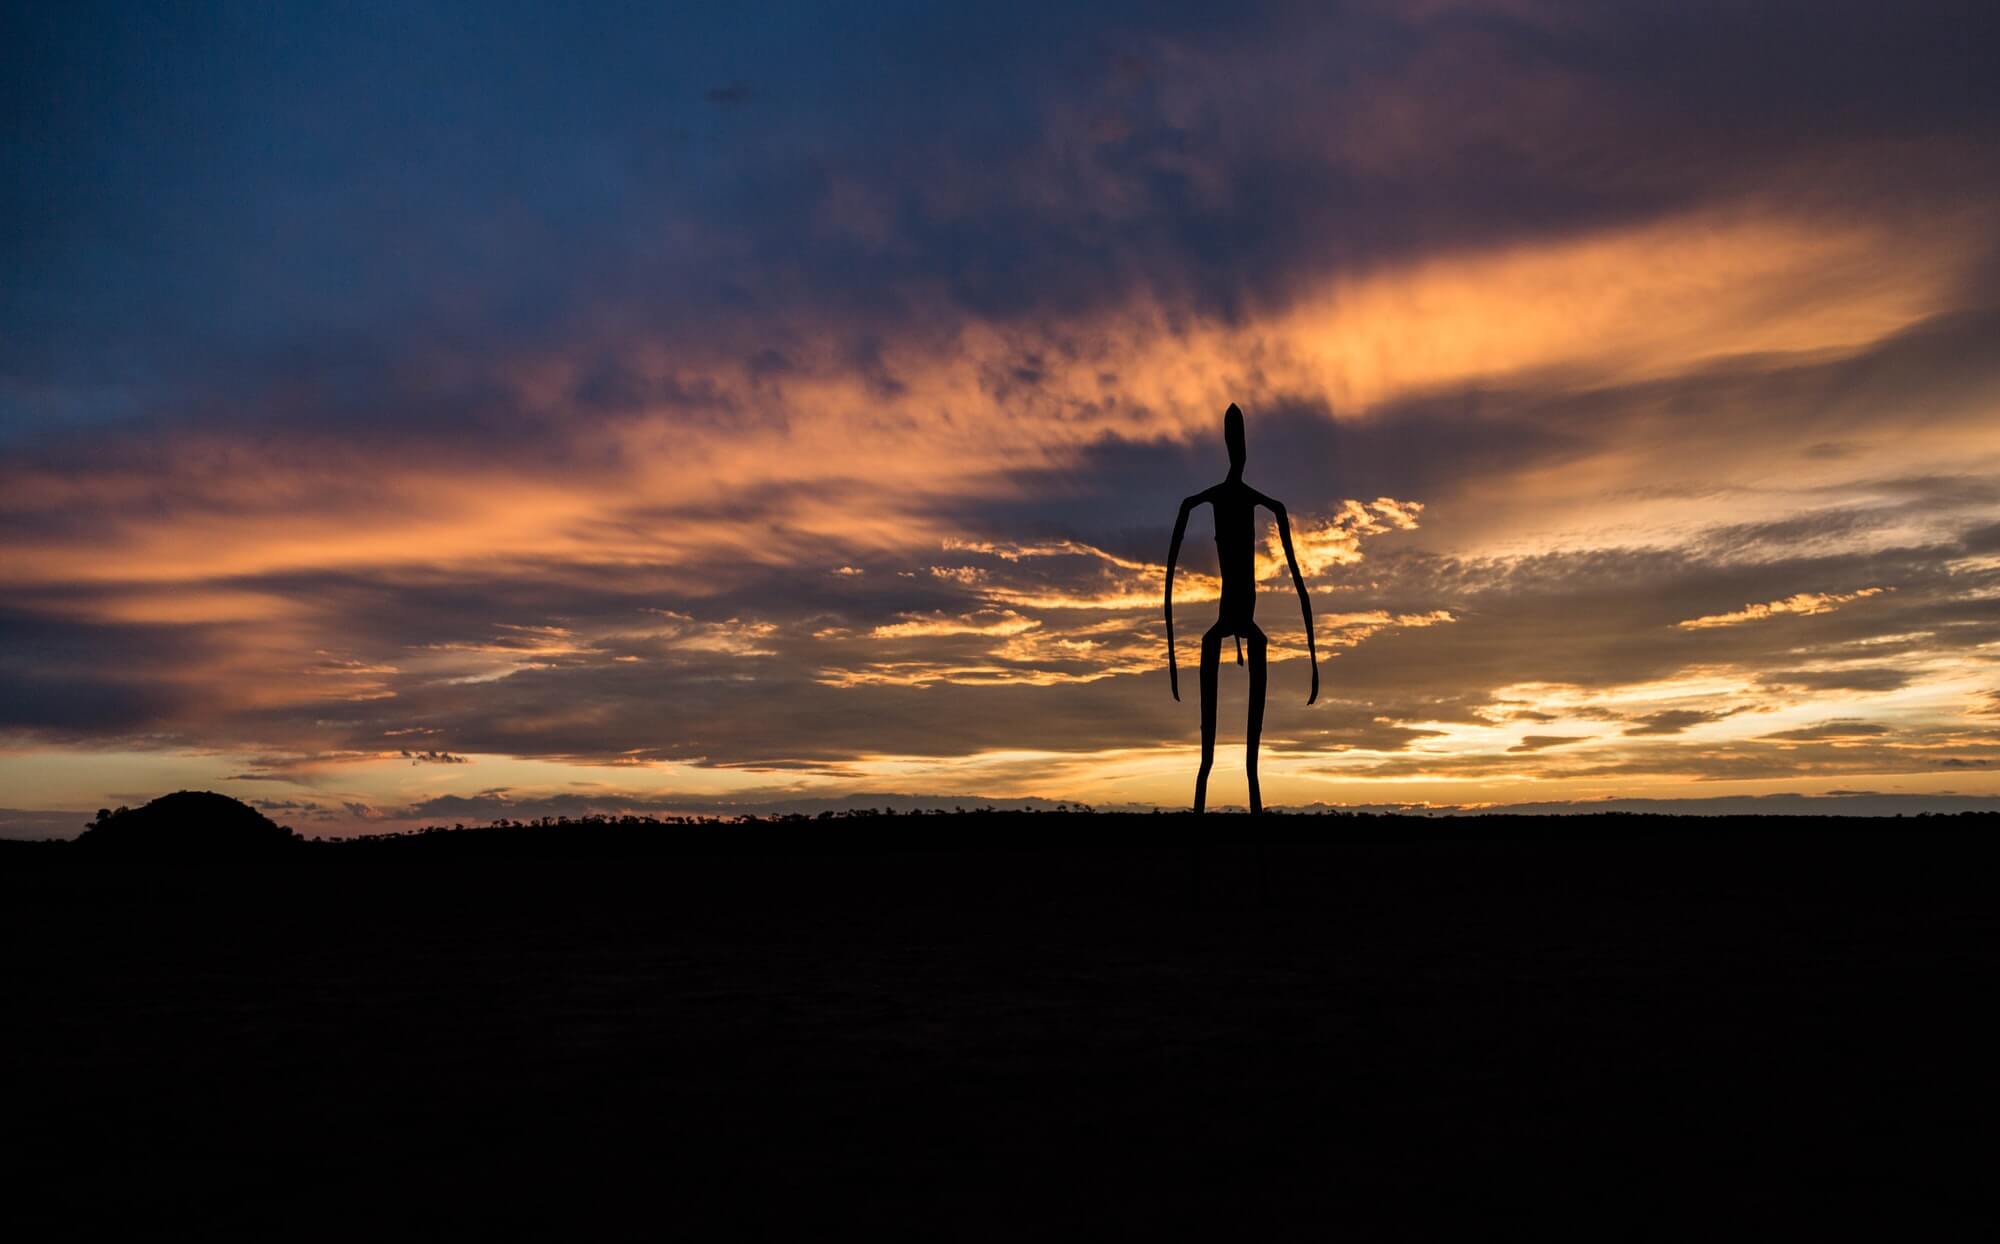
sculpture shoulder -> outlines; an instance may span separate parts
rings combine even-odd
[[[1219,506],[1243,509],[1249,509],[1261,505],[1276,512],[1282,512],[1284,508],[1281,503],[1241,481],[1225,481],[1198,495],[1198,499],[1209,501]]]

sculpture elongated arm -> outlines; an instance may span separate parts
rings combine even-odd
[[[1316,702],[1319,686],[1313,619],[1309,596],[1297,563],[1286,511],[1282,503],[1266,499],[1277,521],[1282,545],[1293,582],[1300,599],[1309,656],[1312,666],[1312,675],[1308,706]]]
[[[1174,699],[1178,702],[1177,662],[1173,626],[1173,587],[1176,565],[1190,511],[1202,500],[1198,494],[1182,500],[1176,520],[1166,565],[1165,580],[1165,625],[1169,660],[1170,686]]]

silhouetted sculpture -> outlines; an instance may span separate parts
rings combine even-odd
[[[1302,606],[1312,677],[1308,706],[1316,702],[1319,680],[1310,601],[1296,562],[1285,506],[1247,486],[1242,479],[1246,453],[1243,415],[1233,403],[1224,414],[1224,436],[1232,466],[1225,481],[1185,499],[1179,508],[1167,561],[1165,609],[1171,688],[1178,702],[1178,675],[1173,632],[1173,584],[1176,565],[1190,511],[1202,502],[1212,505],[1222,588],[1218,621],[1203,635],[1201,653],[1202,753],[1194,794],[1194,811],[1205,811],[1206,787],[1213,760],[1220,647],[1223,636],[1236,637],[1238,664],[1243,663],[1243,640],[1249,639],[1249,699],[1246,765],[1251,812],[1262,812],[1257,764],[1266,686],[1266,637],[1254,622],[1256,596],[1254,507],[1262,504],[1275,516],[1288,566]]]

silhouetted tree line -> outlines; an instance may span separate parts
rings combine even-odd
[[[1068,817],[1108,822],[1127,822],[1139,819],[1184,820],[1192,814],[1176,810],[1101,813],[1086,804],[1059,803],[1050,808],[1001,809],[990,805],[905,810],[872,807],[793,813],[718,815],[624,815],[594,814],[575,817],[499,818],[479,824],[431,825],[359,835],[335,841],[361,842],[501,831],[795,827],[830,822],[865,822],[959,817],[993,819]],[[1259,816],[1292,822],[1419,823],[1438,833],[1453,827],[1468,833],[1534,825],[1586,834],[1604,832],[1608,825],[1688,826],[1714,828],[1729,825],[1754,825],[1767,829],[1822,829],[1859,824],[1870,818],[1786,815],[1692,815],[1675,813],[1612,811],[1551,814],[1481,813],[1443,815],[1429,809],[1381,810],[1317,808],[1309,810],[1268,810]],[[1907,818],[1899,812],[1892,819],[1968,822],[1996,818],[1995,812],[1969,810],[1958,812],[1919,812]]]
[[[989,804],[905,810],[870,807],[770,814],[705,815],[611,814],[498,818],[475,826],[460,822],[310,841],[317,848],[455,837],[475,853],[676,852],[870,849],[895,845],[1159,844],[1356,837],[1375,839],[1586,839],[1624,836],[1817,835],[1870,832],[1867,825],[1889,819],[1941,829],[1991,825],[2000,815],[1992,811],[1920,812],[1883,818],[1800,815],[1690,815],[1659,812],[1606,811],[1553,814],[1487,813],[1442,816],[1434,809],[1304,809],[1208,819],[1181,811],[1099,812],[1086,803],[1059,802],[1047,808],[1002,809]],[[100,809],[76,843],[92,855],[210,860],[270,854],[309,842],[240,801],[216,793],[182,791],[137,808]]]

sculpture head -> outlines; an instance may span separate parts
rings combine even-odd
[[[1233,402],[1224,414],[1224,436],[1230,460],[1232,474],[1240,473],[1244,466],[1246,455],[1244,420],[1240,410]]]

